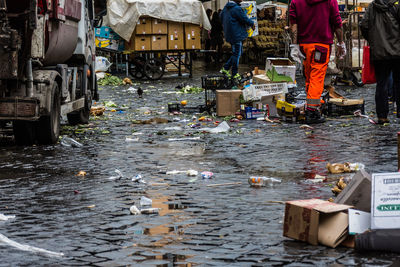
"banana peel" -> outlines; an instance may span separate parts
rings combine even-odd
[[[105,111],[105,107],[103,106],[99,106],[95,107],[91,107],[90,114],[90,115],[95,116],[101,116],[103,115]]]
[[[342,191],[347,185],[344,180],[344,177],[340,177],[336,184],[336,186],[332,188],[331,192],[335,194],[336,197],[339,193],[343,192]]]

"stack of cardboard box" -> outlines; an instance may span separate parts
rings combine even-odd
[[[200,26],[193,24],[169,21],[148,17],[141,17],[138,22],[134,33],[130,41],[126,44],[128,51],[155,51],[192,50],[201,48],[200,34],[201,34]]]

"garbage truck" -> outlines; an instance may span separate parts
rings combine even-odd
[[[45,144],[52,144],[57,143],[60,132],[60,121],[62,116],[66,116],[70,124],[80,124],[88,123],[92,101],[99,99],[95,75],[95,41],[94,33],[95,21],[93,0],[0,0],[0,127],[12,128],[16,143],[20,145]]]

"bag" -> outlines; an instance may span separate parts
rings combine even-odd
[[[363,51],[363,55],[362,74],[362,80],[363,84],[371,84],[376,83],[376,79],[374,66],[371,64],[370,57],[370,46],[364,46]]]

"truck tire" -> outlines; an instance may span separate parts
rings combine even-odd
[[[58,142],[60,132],[60,128],[61,106],[61,101],[59,88],[57,82],[54,83],[52,90],[52,100],[50,114],[46,116],[42,116],[39,120],[37,126],[37,139],[40,144],[54,144]]]
[[[21,146],[26,145],[30,146],[34,144],[36,140],[36,123],[38,122],[24,121],[14,121],[13,124],[13,129],[15,141],[16,144]]]
[[[70,125],[87,124],[88,124],[90,115],[90,111],[92,102],[92,85],[86,74],[88,68],[87,64],[82,73],[82,88],[88,87],[87,88],[85,98],[85,107],[77,111],[72,112],[68,114],[67,113],[67,118]],[[85,94],[84,93],[85,90],[81,90],[81,94]],[[83,79],[87,79],[84,81],[83,83]]]

